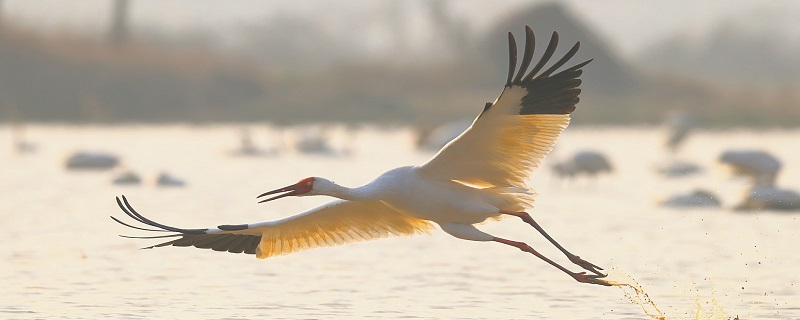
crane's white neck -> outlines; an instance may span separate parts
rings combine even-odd
[[[310,195],[326,195],[344,200],[357,201],[361,201],[378,200],[378,194],[370,184],[355,188],[351,188],[339,185],[327,179],[315,177],[314,185],[312,191],[307,194]]]

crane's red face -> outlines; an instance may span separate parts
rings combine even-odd
[[[259,203],[262,203],[289,196],[297,196],[304,195],[311,191],[313,187],[314,183],[314,177],[310,177],[300,180],[298,183],[282,188],[267,192],[262,194],[257,197],[258,198],[264,197],[269,195],[278,194],[278,195],[259,201]]]

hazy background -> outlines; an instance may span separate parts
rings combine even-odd
[[[0,121],[96,123],[125,122],[270,122],[276,124],[318,122],[429,124],[471,116],[499,93],[506,73],[506,31],[512,31],[520,37],[525,23],[534,27],[541,49],[553,29],[561,33],[561,53],[575,41],[583,42],[578,59],[596,58],[584,74],[584,92],[574,124],[659,124],[666,113],[680,110],[692,113],[707,127],[796,127],[800,120],[800,24],[800,3],[789,1],[671,1],[667,2],[611,1],[356,1],[340,2],[318,1],[205,1],[103,0],[72,2],[7,0],[0,2]]]
[[[368,0],[350,1],[0,0],[0,202],[0,243],[0,318],[124,319],[161,318],[381,318],[405,317],[455,319],[641,319],[646,316],[616,288],[579,285],[549,266],[512,248],[462,241],[435,230],[430,237],[397,238],[315,250],[259,261],[249,256],[182,248],[139,249],[159,242],[122,238],[117,234],[149,235],[114,223],[107,215],[123,217],[113,197],[124,194],[140,212],[164,224],[193,228],[281,219],[331,200],[326,197],[304,197],[257,205],[254,196],[310,176],[327,177],[347,186],[360,186],[389,168],[423,163],[459,130],[502,90],[508,66],[506,32],[513,31],[521,43],[526,23],[534,28],[540,52],[555,29],[561,34],[560,56],[577,40],[583,44],[573,63],[596,59],[584,68],[581,101],[555,148],[529,180],[539,195],[532,213],[560,243],[596,264],[628,275],[642,285],[668,318],[741,319],[799,319],[800,273],[800,252],[787,250],[800,244],[800,218],[774,208],[733,213],[754,195],[754,182],[719,168],[721,153],[738,149],[768,151],[783,165],[769,192],[794,199],[778,198],[778,204],[800,206],[800,150],[796,147],[800,131],[800,1],[590,1]],[[527,225],[510,219],[480,226],[490,233],[526,242],[563,264],[566,259]],[[615,172],[597,177],[561,177],[553,168],[589,151],[606,154]],[[718,205],[667,207],[661,200],[681,198],[699,191],[717,195]],[[73,159],[85,159],[85,169],[71,165]]]

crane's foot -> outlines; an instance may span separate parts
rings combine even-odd
[[[603,278],[607,275],[588,275],[584,272],[579,272],[577,273],[571,273],[572,277],[579,282],[584,283],[594,284],[606,286],[612,286],[610,283],[600,278]]]
[[[580,258],[579,256],[575,255],[568,255],[569,260],[573,263],[583,268],[584,269],[589,271],[600,277],[604,277],[608,274],[604,274],[598,270],[603,270],[603,268],[596,265]]]

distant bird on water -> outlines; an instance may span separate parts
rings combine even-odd
[[[774,186],[779,172],[782,166],[780,161],[774,156],[766,152],[758,150],[729,150],[722,153],[719,159],[719,163],[730,166],[734,173],[750,177],[754,186]]]
[[[698,189],[691,193],[672,196],[660,202],[659,204],[666,207],[680,208],[693,207],[719,207],[721,203],[716,194],[710,191]]]
[[[800,210],[800,193],[792,190],[779,188],[774,186],[765,186],[754,186],[745,192],[743,201],[733,209],[737,211],[777,210],[784,211],[796,211]]]
[[[289,196],[327,195],[340,199],[289,217],[274,221],[237,225],[221,225],[215,228],[195,229],[176,228],[152,221],[136,212],[125,197],[117,198],[118,205],[130,218],[157,229],[134,226],[112,217],[116,221],[134,229],[173,232],[167,235],[135,238],[177,238],[148,248],[167,246],[191,246],[229,252],[254,254],[259,258],[291,253],[303,249],[385,237],[392,235],[411,235],[432,230],[434,223],[447,233],[460,239],[501,243],[534,255],[564,272],[579,282],[606,285],[601,268],[565,250],[524,210],[533,204],[533,195],[525,183],[530,173],[552,149],[557,138],[570,121],[570,114],[579,100],[582,69],[591,59],[554,73],[572,58],[579,48],[578,42],[559,60],[540,73],[555,51],[559,35],[554,32],[542,57],[531,71],[527,71],[533,57],[535,40],[533,31],[526,26],[526,44],[521,64],[516,73],[517,47],[513,35],[509,33],[509,70],[504,90],[494,102],[488,103],[467,130],[440,150],[432,159],[420,166],[407,166],[390,170],[363,186],[354,188],[344,187],[324,178],[310,177],[288,186],[258,195],[265,202]],[[489,219],[498,219],[505,216],[515,216],[532,226],[561,251],[573,263],[590,272],[573,272],[541,254],[525,243],[491,235],[477,229],[474,225]]]
[[[586,175],[592,177],[604,172],[612,172],[613,168],[607,157],[601,152],[590,150],[585,150],[577,153],[571,158],[565,161],[553,165],[553,172],[560,177],[565,178],[573,178],[579,175]]]

